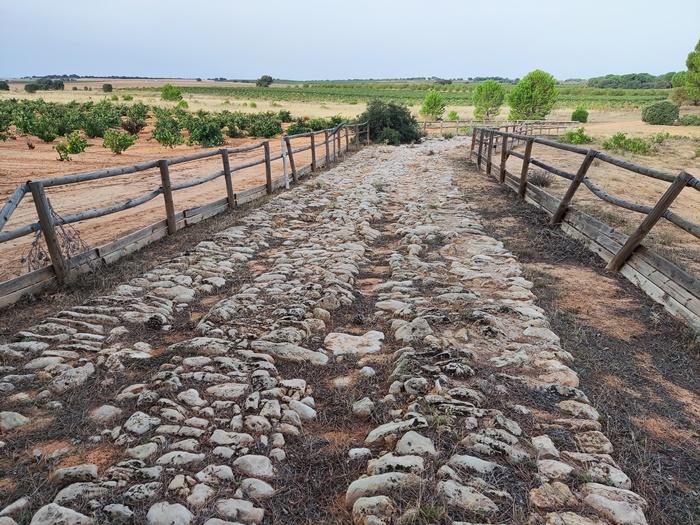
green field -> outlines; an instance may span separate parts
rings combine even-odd
[[[235,99],[313,102],[327,102],[360,103],[376,98],[404,103],[410,105],[421,103],[428,90],[433,89],[442,93],[448,105],[459,106],[471,106],[471,97],[475,84],[471,83],[455,83],[447,85],[427,82],[314,82],[274,85],[268,88],[249,86],[194,86],[180,87],[183,93],[224,96]],[[559,86],[559,98],[557,103],[558,107],[572,107],[583,105],[592,108],[621,107],[640,107],[650,103],[668,98],[670,89],[606,89],[567,84]],[[158,91],[160,88],[123,88],[130,91]],[[504,84],[506,92],[513,88],[512,84]]]

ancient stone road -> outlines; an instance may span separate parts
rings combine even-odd
[[[519,523],[555,525],[644,524],[646,502],[631,490],[629,478],[617,467],[611,443],[601,431],[600,415],[580,390],[573,357],[561,349],[514,258],[499,241],[488,236],[453,181],[455,176],[443,153],[466,146],[464,142],[431,140],[415,147],[368,147],[328,172],[274,198],[210,240],[102,296],[36,323],[0,347],[0,524],[147,523],[153,525],[295,523],[407,524],[414,523]],[[303,463],[287,454],[293,444],[316,438],[321,420],[329,431],[339,415],[345,463],[355,475],[325,482],[322,489],[341,503],[320,511],[311,487],[287,520],[279,513],[289,505],[285,481]],[[332,396],[347,396],[347,414],[330,414]]]

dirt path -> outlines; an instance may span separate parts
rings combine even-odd
[[[486,231],[458,183],[465,172],[452,155],[465,153],[465,141],[429,141],[416,147],[368,147],[327,173],[273,199],[215,235],[108,292],[34,323],[0,346],[2,401],[0,447],[0,513],[20,523],[78,523],[221,524],[541,523],[549,525],[622,523],[645,524],[649,504],[638,494],[645,478],[631,480],[617,462],[624,455],[602,432],[612,406],[591,404],[573,367],[573,357],[560,343],[513,254]]]

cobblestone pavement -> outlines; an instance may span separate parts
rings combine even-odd
[[[556,525],[645,524],[645,501],[631,490],[629,478],[617,467],[611,443],[601,431],[600,416],[580,388],[572,356],[561,349],[514,258],[499,241],[486,235],[466,196],[453,185],[454,174],[440,152],[467,145],[458,139],[401,147],[369,146],[330,171],[270,200],[232,227],[105,295],[40,321],[0,347],[0,524],[146,523],[151,525],[297,523],[415,524],[518,523]],[[335,424],[342,435],[342,465],[353,474],[296,489],[294,502],[287,487],[306,460],[289,448],[327,436]]]

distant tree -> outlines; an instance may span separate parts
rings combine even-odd
[[[489,120],[498,114],[505,98],[505,91],[501,84],[493,80],[488,80],[477,85],[472,96],[472,100],[475,106],[475,118]]]
[[[434,119],[440,118],[443,114],[446,107],[446,103],[443,95],[438,92],[433,90],[429,90],[424,99],[420,112],[423,116],[428,116]]]
[[[688,97],[696,106],[700,101],[700,39],[691,53],[689,53],[686,62],[687,69],[686,88]]]
[[[509,116],[509,120],[539,120],[544,119],[551,110],[556,101],[558,94],[556,88],[556,82],[553,76],[541,70],[534,70],[521,79],[510,93],[508,99],[511,110]]]
[[[273,78],[269,75],[262,75],[256,82],[256,86],[261,87],[269,87],[273,82]]]
[[[687,80],[687,71],[682,71],[674,74],[672,78],[672,85],[674,88],[679,87],[685,87]]]
[[[104,93],[112,92],[113,90],[113,88],[112,84],[106,83],[102,85],[102,89]]]
[[[196,79],[197,82],[201,82],[202,80],[202,78],[198,77]]]
[[[182,94],[180,89],[176,87],[169,83],[167,83],[161,87],[161,99],[168,101],[178,101],[182,99]]]
[[[24,87],[25,91],[29,93],[35,93],[39,88],[39,86],[35,83],[28,83],[24,85]]]
[[[9,91],[10,89],[9,84],[8,82],[4,80],[0,80],[0,90]]]
[[[685,85],[681,85],[672,89],[669,99],[676,105],[680,107],[685,104],[689,101],[688,93],[687,89]]]

